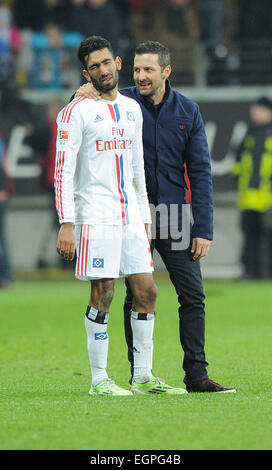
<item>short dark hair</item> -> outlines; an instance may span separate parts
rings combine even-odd
[[[89,55],[91,53],[97,50],[101,50],[105,48],[109,49],[109,50],[114,58],[115,57],[113,49],[111,43],[106,39],[102,37],[98,36],[90,36],[82,41],[79,46],[77,56],[78,54],[78,58],[85,68],[86,64],[85,61],[85,57]]]
[[[148,41],[140,43],[135,49],[135,55],[150,54],[157,54],[158,56],[158,60],[161,67],[164,68],[167,66],[171,64],[171,57],[170,52],[168,48],[162,44],[156,41],[154,41],[148,40]]]
[[[270,98],[263,96],[258,98],[251,104],[254,105],[258,105],[267,108],[271,111],[272,109],[272,100]]]

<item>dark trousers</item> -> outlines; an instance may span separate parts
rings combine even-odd
[[[10,281],[11,278],[10,271],[9,257],[5,233],[5,221],[7,206],[7,201],[3,201],[5,202],[0,202],[0,282]]]
[[[186,250],[172,251],[171,246],[172,241],[170,237],[166,240],[157,239],[152,241],[151,249],[153,254],[154,247],[158,251],[164,263],[177,294],[179,303],[179,330],[180,340],[184,353],[183,368],[185,372],[184,383],[209,377],[206,368],[208,365],[205,358],[204,346],[205,340],[205,314],[204,295],[199,261],[193,261],[190,251],[191,247]],[[133,296],[127,280],[126,281],[127,292],[124,307],[124,318],[125,334],[128,347],[128,358],[131,365],[131,372],[133,375],[133,350],[132,333],[130,321],[130,312]]]
[[[267,276],[263,276],[265,269],[265,260],[267,260],[267,275],[272,278],[272,229],[267,227],[265,221],[265,217],[271,216],[263,213],[251,210],[241,212],[241,226],[244,239],[241,260],[244,267],[244,276],[250,278],[255,279]]]

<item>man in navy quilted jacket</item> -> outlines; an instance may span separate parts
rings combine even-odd
[[[178,296],[180,341],[184,352],[183,368],[185,372],[184,382],[188,392],[215,392],[220,393],[235,392],[235,388],[225,387],[211,380],[208,375],[204,348],[205,344],[205,298],[200,267],[200,259],[207,255],[213,236],[213,194],[210,158],[204,124],[197,104],[171,88],[169,78],[171,70],[169,49],[156,41],[148,41],[138,45],[135,50],[134,67],[134,76],[135,86],[119,90],[121,93],[136,100],[140,105],[143,115],[143,137],[146,183],[150,206],[154,208],[152,221],[153,227],[152,251],[156,248],[164,263]],[[133,295],[127,283],[127,293],[124,306],[125,331],[128,348],[128,357],[133,371],[133,350],[130,314]],[[98,93],[94,90],[91,84],[85,84],[77,91],[77,95],[83,95],[95,99],[99,99]],[[192,227],[188,216],[188,203],[186,199],[188,178],[190,183],[190,198],[193,220]]]

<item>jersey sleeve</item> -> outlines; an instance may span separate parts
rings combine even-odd
[[[133,172],[134,176],[133,181],[133,185],[135,189],[137,201],[140,211],[141,216],[144,223],[151,224],[151,218],[146,187],[145,174],[144,168],[143,147],[143,137],[142,133],[143,125],[143,120],[142,113],[139,106],[137,110],[137,121],[135,131],[135,135],[133,141],[133,158],[132,162],[133,166]]]
[[[75,223],[74,194],[74,176],[76,168],[77,156],[81,145],[83,132],[83,118],[77,105],[78,101],[74,100],[59,113],[57,120],[57,134],[56,149],[55,172],[54,180],[55,196],[55,202],[60,224],[67,222]]]

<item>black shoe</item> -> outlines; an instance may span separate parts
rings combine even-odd
[[[225,387],[209,379],[203,379],[201,380],[189,383],[186,384],[186,390],[189,392],[207,392],[226,393],[236,393],[235,389],[231,387]]]

